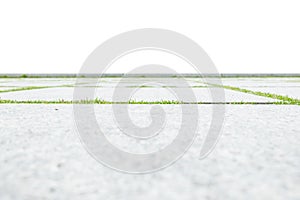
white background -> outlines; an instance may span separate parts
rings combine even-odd
[[[193,1],[157,0],[145,1],[141,0],[77,1],[72,0],[42,1],[16,1],[0,1],[0,73],[77,73],[85,59],[91,51],[107,39],[117,34],[134,29],[143,28],[162,28],[177,31],[189,37],[198,43],[210,56],[221,73],[300,73],[300,0],[265,1],[261,0],[242,1],[225,0]]]

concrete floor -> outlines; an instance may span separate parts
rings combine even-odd
[[[211,115],[212,105],[198,105],[199,113],[199,126],[195,142],[182,158],[166,169],[153,173],[142,175],[134,175],[121,173],[104,166],[91,157],[81,143],[74,122],[72,105],[57,104],[0,104],[1,108],[0,121],[0,199],[122,199],[296,199],[300,199],[300,134],[300,107],[296,105],[226,105],[225,120],[221,137],[213,152],[203,160],[199,160],[199,153],[211,121]],[[132,153],[143,153],[160,149],[169,144],[175,138],[180,122],[180,105],[161,105],[168,115],[164,131],[158,137],[142,143],[126,137],[118,128],[115,123],[111,105],[95,105],[96,118],[109,141],[119,148]],[[1,99],[31,99],[33,92],[37,92],[35,98],[45,99],[69,93],[65,91],[60,93],[52,93],[50,89],[42,89],[4,93],[0,93]],[[130,105],[129,111],[133,122],[146,127],[151,121],[149,117],[149,111],[152,105]],[[297,86],[297,79],[273,79],[265,81],[265,88],[271,88],[283,86],[290,88]],[[250,79],[244,80],[234,79],[230,80],[226,79],[223,84],[242,87],[257,87],[256,83],[264,84],[264,80]],[[241,96],[236,99],[226,99],[227,101],[236,100],[259,102],[272,102],[274,99],[234,92]],[[7,80],[11,86],[22,86],[22,80]],[[35,86],[43,85],[43,79],[33,81]],[[2,78],[0,85],[6,80]],[[62,79],[59,84],[65,84]],[[26,83],[31,82],[26,79]]]

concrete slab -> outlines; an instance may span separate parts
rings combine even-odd
[[[222,79],[223,85],[225,85],[237,87],[243,87],[241,88],[248,87],[273,87],[277,88],[282,87],[300,87],[300,78],[224,78]]]
[[[300,131],[300,106],[266,105],[227,105],[225,122],[221,139],[213,152],[204,160],[198,160],[199,152],[204,136],[210,123],[209,116],[211,105],[199,105],[200,119],[199,136],[185,156],[169,168],[153,174],[143,175],[131,175],[120,173],[105,167],[93,159],[82,146],[76,132],[72,116],[72,105],[1,105],[0,126],[0,164],[0,199],[7,199],[152,199],[273,199],[299,199],[300,139]],[[100,125],[105,130],[111,130],[105,133],[117,135],[120,133],[113,124],[110,105],[95,105],[98,121],[107,122]],[[150,105],[130,105],[133,118],[137,122],[148,124],[147,116]],[[177,105],[162,105],[170,116],[166,119],[172,121],[168,128],[170,132],[176,131],[177,126],[172,127],[173,121],[176,125],[178,113]],[[153,145],[159,147],[159,143],[168,141],[152,141]],[[137,147],[131,145],[132,150],[140,150],[141,146]],[[172,134],[164,140],[172,139]],[[145,116],[139,113],[145,111]]]
[[[73,84],[75,83],[75,79],[69,78],[64,79],[62,78],[58,79],[54,78],[47,78],[49,79],[41,78],[28,78],[24,79],[1,79],[6,81],[2,82],[0,82],[0,86],[14,86],[19,87],[38,86],[56,86]]]
[[[73,100],[73,94],[74,88],[64,88],[52,88],[31,90],[25,91],[21,91],[6,93],[0,93],[0,99],[21,100],[57,100],[61,99],[68,100]],[[166,88],[140,88],[132,95],[132,99],[139,101],[150,101],[173,100],[178,100],[176,96],[172,92],[172,87],[170,91]],[[243,93],[229,90],[225,90],[225,102],[272,102],[279,101],[274,99],[248,94]],[[192,88],[198,102],[219,102],[222,100],[212,100],[210,94],[209,88]],[[112,88],[96,88],[95,98],[97,98],[109,101],[124,101],[124,99],[113,99],[113,95],[114,91]],[[128,93],[133,89],[131,88],[123,88],[122,91]],[[177,88],[176,91],[182,92],[186,90],[186,88]],[[82,99],[86,99],[89,97],[85,97]]]
[[[0,86],[16,86],[20,87],[37,86],[55,86],[68,85],[72,85],[76,83],[76,79],[74,78],[38,78],[14,79],[8,78],[10,79],[0,79]],[[104,87],[115,87],[119,82],[121,79],[124,84],[121,84],[125,87],[130,87],[144,85],[148,85],[152,86],[155,81],[159,81],[163,83],[164,85],[169,86],[173,86],[169,84],[175,81],[174,80],[173,78],[127,78],[123,79],[119,78],[101,78],[99,84],[99,86]],[[84,86],[94,86],[94,84],[90,84],[95,81],[95,78],[81,78],[80,81]],[[188,79],[186,79],[190,86],[207,86],[207,85]]]

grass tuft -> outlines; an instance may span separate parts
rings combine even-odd
[[[210,84],[210,85],[218,87],[222,87],[226,89],[230,89],[231,90],[245,93],[250,94],[251,94],[259,96],[266,97],[282,101],[280,102],[275,102],[278,106],[278,104],[293,105],[300,105],[300,101],[299,99],[295,99],[288,96],[281,95],[269,93],[264,92],[254,91],[246,89],[230,86],[218,85]],[[208,82],[207,84],[209,84]]]

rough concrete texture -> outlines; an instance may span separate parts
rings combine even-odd
[[[198,133],[198,138],[184,157],[168,168],[153,174],[141,175],[132,175],[120,173],[103,166],[92,158],[80,143],[72,117],[72,105],[1,105],[0,126],[0,150],[1,154],[0,159],[1,166],[0,173],[0,199],[164,199],[299,199],[300,171],[299,147],[300,143],[299,129],[300,111],[299,106],[287,106],[265,105],[256,106],[248,105],[236,105],[226,106],[226,118],[221,139],[213,152],[205,160],[198,160],[199,153],[205,132],[209,124],[209,116],[211,105],[199,106],[201,126]],[[96,105],[96,111],[97,119],[103,124],[102,129],[106,131],[113,143],[118,144],[122,138],[111,136],[119,133],[115,126],[109,123],[111,116],[110,105]],[[145,125],[149,122],[147,118],[139,113],[144,111],[147,116],[150,105],[131,105],[132,117]],[[174,132],[177,120],[178,110],[169,105],[162,106],[170,116],[166,119],[171,121],[167,131]],[[132,151],[141,150],[142,146],[136,146],[131,145]],[[153,140],[153,145],[159,147],[159,140]],[[169,138],[165,136],[160,139],[167,140],[172,138],[172,133]]]
[[[73,96],[74,88],[47,88],[45,89],[38,89],[26,91],[21,91],[4,93],[0,93],[1,99],[24,100],[22,101],[31,100],[61,100],[59,99],[68,100],[73,100]],[[178,99],[172,92],[165,88],[141,88],[135,91],[132,95],[130,95],[132,100],[143,101],[150,101],[173,100],[177,100],[181,101],[185,99]],[[279,100],[277,100],[265,97],[255,96],[256,95],[242,93],[225,89],[225,102],[274,102]],[[97,98],[108,101],[124,101],[124,99],[113,98],[114,89],[110,88],[96,88],[94,98]],[[200,102],[224,102],[224,100],[214,100],[211,98],[209,89],[205,88],[192,88],[193,91],[196,97],[196,100]],[[122,88],[123,92],[130,94],[131,88]],[[87,96],[81,99],[94,99]],[[177,91],[186,90],[183,88],[178,88]]]
[[[131,175],[118,172],[104,166],[98,162],[89,154],[81,143],[73,117],[73,106],[60,104],[0,104],[0,200],[87,199],[208,199],[300,199],[300,125],[300,107],[295,105],[226,105],[225,121],[223,125],[222,135],[217,145],[210,155],[203,160],[199,160],[199,153],[211,121],[212,107],[220,105],[198,105],[199,113],[199,126],[196,140],[187,153],[174,164],[167,168],[158,172],[144,175]],[[128,137],[120,131],[110,105],[95,105],[96,118],[107,139],[118,148],[134,153],[144,153],[156,151],[165,147],[175,138],[181,122],[181,105],[160,105],[166,112],[166,121],[163,131],[156,137],[141,142]],[[0,93],[0,99],[23,100],[56,100],[61,99],[72,100],[73,89],[70,85],[75,84],[75,79],[50,78],[32,79],[5,79],[0,79],[0,89],[36,86],[51,86],[56,88]],[[295,98],[299,97],[300,79],[294,78],[227,78],[222,81],[226,85],[273,93],[286,94]],[[152,105],[129,105],[128,109],[132,122],[141,127],[145,127],[151,123],[149,112]],[[175,98],[166,92],[165,88],[141,88],[136,94],[139,100],[169,100]],[[277,100],[238,92],[225,89],[226,101],[272,102]],[[111,101],[112,91],[120,79],[116,78],[106,78],[97,89],[97,93]],[[189,84],[200,88],[193,88],[199,101],[211,102],[210,97],[205,84],[197,78],[190,78]],[[153,79],[140,79],[128,78],[122,87],[132,87]],[[90,87],[91,79],[84,79],[82,86]],[[168,79],[162,79],[168,85]]]

